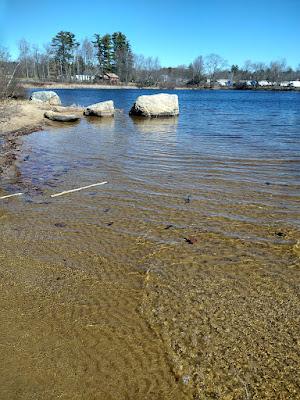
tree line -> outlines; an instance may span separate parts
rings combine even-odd
[[[36,45],[31,45],[24,39],[20,40],[18,45],[19,49],[19,57],[20,67],[19,74],[22,78],[46,80],[70,80],[76,75],[92,75],[113,72],[117,74],[123,82],[127,82],[132,78],[133,60],[133,56],[130,43],[125,34],[118,32],[103,35],[95,34],[93,40],[85,39],[80,42],[77,41],[74,33],[66,31],[60,31],[52,39],[50,43],[44,46],[44,50],[39,49]]]
[[[250,80],[266,80],[278,83],[285,80],[293,80],[300,79],[300,65],[294,70],[286,64],[285,60],[276,60],[268,64],[247,60],[243,66],[229,65],[227,61],[218,54],[200,55],[193,60],[189,65],[180,65],[176,67],[161,67],[158,57],[147,57],[133,53],[129,39],[121,32],[108,33],[103,35],[95,34],[92,39],[85,38],[79,42],[73,32],[61,31],[54,36],[50,42],[41,48],[23,39],[18,42],[19,55],[17,61],[12,61],[7,50],[0,46],[0,80],[10,81],[12,76],[23,79],[38,81],[71,81],[76,79],[76,75],[81,75],[83,79],[102,75],[110,72],[118,75],[122,83],[132,82],[140,86],[159,86],[163,87],[186,86],[199,86],[207,84],[207,79],[212,84],[216,79],[223,78],[235,81]]]

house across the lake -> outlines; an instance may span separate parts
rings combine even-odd
[[[120,80],[119,76],[114,73],[108,72],[107,73],[99,74],[96,75],[94,79],[97,82],[101,82],[111,84],[117,84],[121,81]]]
[[[258,85],[261,86],[274,86],[275,84],[276,83],[265,80],[260,80],[259,82],[258,80]]]
[[[227,79],[217,79],[216,82],[218,84],[221,86],[232,86],[232,84],[231,80]]]
[[[293,80],[295,81],[290,81],[290,87],[299,88],[300,88],[300,80]]]
[[[79,81],[83,82],[81,81],[90,81],[90,82],[94,80],[95,78],[95,76],[93,75],[83,74],[79,74],[74,76],[73,75],[73,80]]]

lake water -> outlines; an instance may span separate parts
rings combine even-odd
[[[118,110],[114,119],[83,118],[79,123],[53,127],[17,139],[17,153],[12,175],[1,182],[1,188],[12,193],[22,191],[25,196],[2,203],[2,272],[11,283],[11,289],[2,295],[2,301],[9,305],[1,323],[5,324],[3,359],[9,363],[3,393],[15,398],[39,398],[148,399],[261,399],[296,398],[300,396],[299,353],[296,349],[299,339],[299,266],[300,122],[300,94],[295,92],[245,91],[171,91],[179,96],[180,114],[178,118],[154,119],[133,119],[127,115],[137,95],[157,93],[152,90],[81,90],[56,90],[65,105],[77,104],[83,106],[111,99]],[[52,199],[51,194],[107,180],[107,185]],[[10,346],[19,343],[11,358]],[[17,389],[26,395],[17,397]]]

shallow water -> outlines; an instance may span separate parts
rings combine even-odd
[[[142,92],[133,90],[57,90],[64,104],[86,105],[113,98],[118,111],[114,119],[84,119],[79,123],[35,133],[16,139],[18,151],[10,175],[1,181],[1,193],[25,192],[24,197],[1,202],[1,299],[4,309],[0,323],[5,327],[0,345],[2,360],[0,392],[4,398],[29,399],[37,398],[90,399],[271,399],[300,397],[299,362],[299,251],[300,135],[300,93],[217,91],[178,91],[181,115],[177,118],[146,120],[129,118],[128,112],[134,100]],[[107,185],[52,199],[50,194],[107,180]]]

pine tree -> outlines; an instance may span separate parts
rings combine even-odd
[[[116,32],[112,34],[113,56],[113,69],[116,74],[120,76],[121,80],[127,82],[131,74],[133,65],[133,55],[131,49],[130,43],[127,39],[126,35],[121,32]]]
[[[107,34],[102,37],[99,34],[95,34],[95,41],[91,42],[93,43],[96,50],[99,68],[101,72],[102,73],[107,72],[111,72],[113,67],[112,64],[113,58],[112,43],[112,39],[110,34]]]
[[[112,42],[111,35],[109,34],[107,34],[102,37],[103,58],[103,63],[104,71],[107,72],[111,72],[112,70],[112,57],[113,59],[112,52]]]
[[[96,50],[96,54],[98,62],[99,69],[102,74],[103,72],[103,55],[102,40],[101,36],[99,34],[95,34],[95,40],[93,41],[92,42]]]
[[[74,57],[74,53],[75,49],[79,46],[79,43],[77,42],[73,33],[65,31],[60,31],[52,40],[51,45],[54,51],[54,55],[55,59],[60,65],[60,71],[63,76],[67,74],[71,63],[72,63]]]

